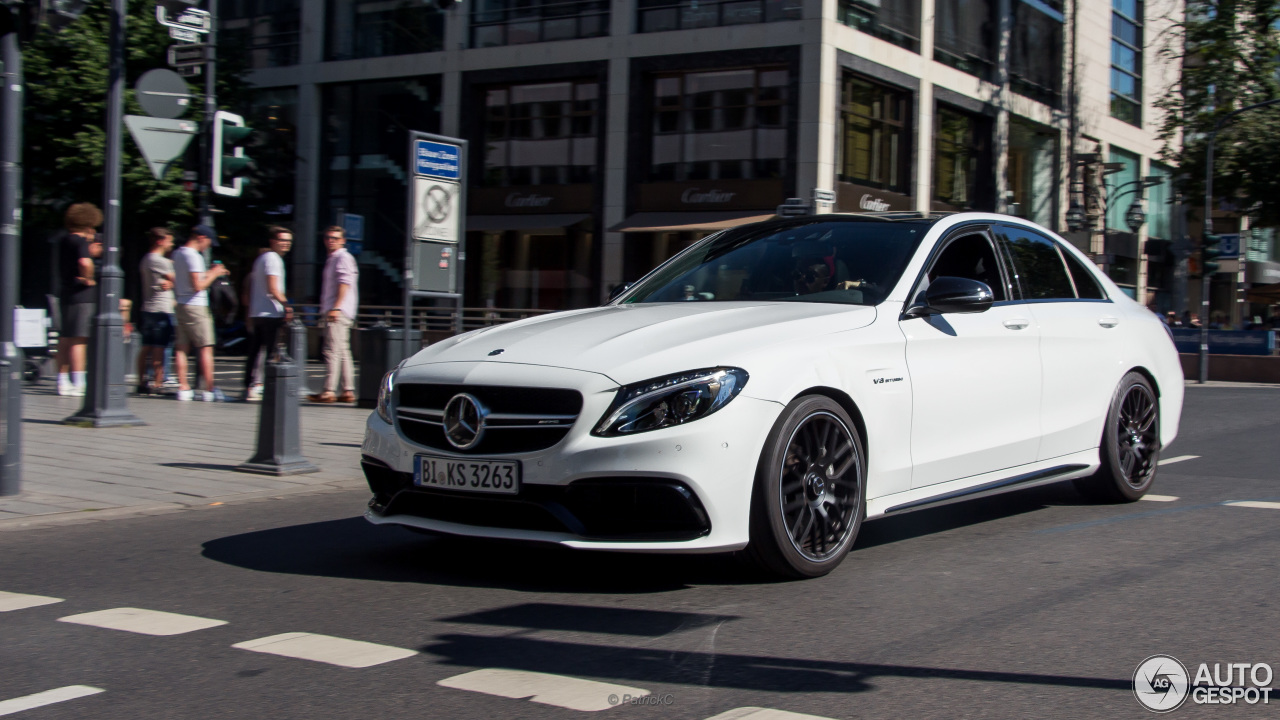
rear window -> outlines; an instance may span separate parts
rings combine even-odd
[[[1070,252],[1063,250],[1062,255],[1068,267],[1079,298],[1084,299],[1106,299],[1106,296],[1093,274]]]
[[[681,253],[625,295],[620,303],[762,301],[789,301],[873,305],[882,302],[895,285],[931,224],[921,223],[855,220],[817,221],[794,226],[733,229],[711,237]]]
[[[1000,235],[1013,262],[1023,298],[1027,300],[1075,299],[1076,295],[1061,255],[1053,242],[1047,237],[1018,227],[1001,226]]]

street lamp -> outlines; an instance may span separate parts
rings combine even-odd
[[[1126,213],[1125,218],[1126,223],[1131,232],[1137,234],[1147,219],[1147,214],[1144,208],[1142,199],[1140,197],[1131,204]]]
[[[1070,206],[1065,215],[1067,226],[1071,232],[1078,232],[1084,228],[1086,220],[1084,211],[1079,202],[1073,198]]]

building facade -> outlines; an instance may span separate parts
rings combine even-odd
[[[295,173],[285,214],[300,238],[315,238],[324,226],[357,217],[364,300],[392,304],[398,296],[405,234],[406,131],[418,130],[468,139],[471,147],[465,268],[467,307],[563,309],[597,304],[618,284],[631,281],[709,232],[772,216],[782,202],[831,190],[835,203],[817,211],[994,210],[1026,217],[1063,233],[1086,250],[1134,297],[1169,306],[1176,273],[1173,171],[1160,165],[1159,117],[1153,101],[1173,79],[1154,46],[1174,7],[1150,7],[1138,0],[478,0],[440,10],[414,0],[224,0],[226,35],[248,59],[261,115],[290,118]],[[299,297],[313,296],[319,244],[302,242],[293,253]],[[1069,234],[1064,218],[1074,202],[1085,210],[1087,227]],[[1136,199],[1145,200],[1146,221],[1133,233],[1125,213]]]

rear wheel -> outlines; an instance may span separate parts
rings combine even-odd
[[[773,574],[798,578],[817,577],[828,573],[840,564],[852,545],[865,514],[865,460],[861,442],[847,413],[835,402],[823,396],[808,396],[793,401],[783,412],[767,439],[757,470],[753,496],[750,541],[746,554],[754,563]]]
[[[1075,480],[1075,485],[1080,492],[1091,499],[1103,502],[1133,502],[1146,494],[1154,483],[1161,449],[1159,435],[1159,408],[1156,393],[1149,380],[1140,373],[1130,372],[1123,378],[1111,403],[1099,450],[1101,463],[1098,471],[1092,476]]]

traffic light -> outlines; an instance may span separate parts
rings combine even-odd
[[[1221,266],[1217,260],[1222,256],[1221,236],[1212,234],[1206,234],[1203,238],[1201,248],[1201,259],[1202,273],[1211,274],[1216,273]]]
[[[246,156],[245,147],[254,130],[246,126],[243,116],[224,111],[217,111],[214,118],[213,129],[211,186],[216,194],[237,197],[242,194],[245,176],[256,168],[254,161]]]

